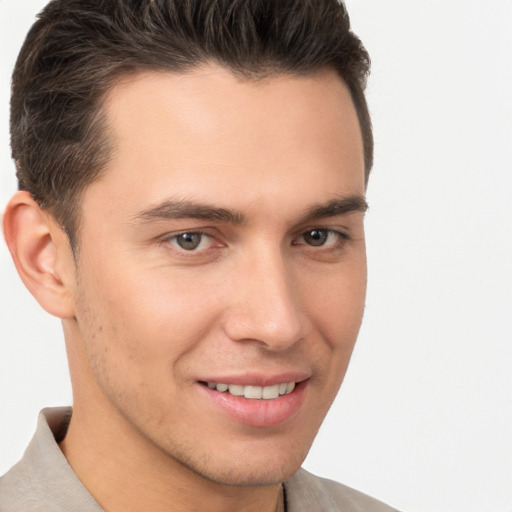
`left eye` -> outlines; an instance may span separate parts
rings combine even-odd
[[[202,233],[194,232],[186,232],[174,236],[170,238],[171,243],[186,251],[194,251],[202,249],[206,249],[211,243],[211,237]]]
[[[299,238],[299,243],[304,243],[308,245],[317,247],[324,246],[330,246],[335,244],[344,238],[343,234],[336,231],[331,230],[327,229],[313,229],[303,233]]]

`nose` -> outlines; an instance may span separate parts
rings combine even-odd
[[[305,336],[305,316],[301,310],[298,284],[293,277],[293,272],[280,251],[275,251],[276,254],[261,254],[252,258],[239,268],[233,277],[230,288],[230,307],[224,319],[224,330],[231,339],[237,341],[256,341],[269,350],[276,351],[286,350]]]

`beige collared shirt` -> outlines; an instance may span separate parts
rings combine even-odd
[[[71,414],[71,408],[43,409],[39,416],[37,430],[22,459],[5,475],[0,479],[0,512],[105,512],[80,481],[59,448],[58,443],[65,435]],[[284,483],[287,512],[396,512],[396,510],[370,497],[336,482],[319,478],[301,469],[289,480]]]

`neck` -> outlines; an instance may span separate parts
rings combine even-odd
[[[192,511],[203,511],[207,502],[209,512],[226,512],[243,510],[249,512],[274,512],[283,510],[282,488],[280,484],[256,487],[227,485],[211,481],[178,462],[147,440],[141,440],[141,436],[125,427],[123,417],[112,422],[112,416],[107,422],[95,415],[93,422],[87,421],[91,414],[85,414],[75,405],[67,434],[60,447],[78,477],[104,510],[109,512],[151,510],[155,512]]]

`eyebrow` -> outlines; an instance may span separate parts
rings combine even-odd
[[[188,219],[209,220],[213,220],[236,225],[240,225],[246,222],[246,216],[240,211],[212,206],[213,205],[203,204],[185,200],[167,200],[155,206],[137,213],[133,218],[135,221],[148,222],[160,220]],[[368,205],[364,197],[357,195],[344,197],[336,198],[324,204],[314,205],[308,209],[304,215],[300,218],[299,223],[307,222],[318,218],[333,217],[355,212],[364,212],[368,209]]]
[[[365,213],[369,207],[364,197],[359,195],[355,195],[351,196],[341,197],[332,200],[325,204],[315,205],[308,209],[303,217],[301,218],[300,223],[304,223],[315,219],[339,216],[354,212],[358,212]]]
[[[133,220],[139,220],[143,222],[149,222],[155,220],[190,219],[211,220],[234,224],[243,224],[245,221],[245,217],[242,213],[235,210],[221,208],[189,201],[183,200],[174,201],[168,200],[135,215]]]

